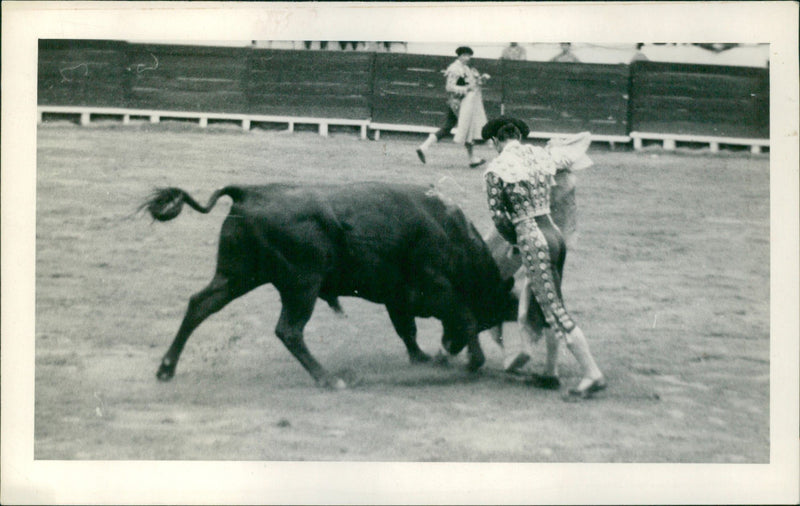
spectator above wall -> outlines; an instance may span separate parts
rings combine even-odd
[[[583,63],[617,64],[628,63],[639,53],[648,60],[675,63],[737,66],[766,68],[769,57],[769,44],[738,44],[721,50],[707,45],[687,44],[630,43],[610,44],[571,42],[571,52]],[[561,41],[544,43],[534,43],[518,42],[519,46],[525,50],[527,61],[550,61],[561,52]],[[407,52],[411,54],[423,54],[449,56],[461,42],[450,44],[407,42]],[[476,58],[499,59],[509,43],[484,44],[463,42],[474,49]]]
[[[254,48],[273,49],[298,50],[302,49],[309,50],[338,51],[357,51],[380,52],[398,52],[403,53],[407,52],[406,43],[399,41],[266,41],[254,40],[251,44]]]

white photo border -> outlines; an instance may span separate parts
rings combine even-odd
[[[2,502],[6,504],[229,504],[280,503],[424,504],[693,503],[798,503],[798,333],[798,215],[798,10],[795,2],[531,3],[387,3],[71,2],[3,2],[2,9],[2,287]],[[432,42],[530,40],[556,42],[564,39],[600,43],[645,41],[770,43],[771,101],[770,191],[771,209],[771,430],[770,464],[592,464],[332,463],[114,461],[33,461],[36,138],[37,40],[41,38],[72,38],[191,41],[204,40],[395,40]]]

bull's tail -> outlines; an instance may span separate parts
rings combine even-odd
[[[234,202],[241,199],[241,189],[236,187],[228,186],[214,192],[205,206],[203,206],[196,201],[187,193],[181,189],[173,187],[156,189],[146,201],[139,207],[139,211],[147,210],[154,220],[162,221],[168,221],[173,219],[179,215],[185,202],[192,208],[201,213],[205,214],[209,213],[216,203],[219,198],[226,195],[232,198]]]

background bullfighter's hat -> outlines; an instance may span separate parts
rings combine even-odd
[[[466,54],[473,55],[474,53],[472,49],[470,47],[466,46],[461,46],[456,49],[456,54],[457,56],[461,56],[462,54]]]

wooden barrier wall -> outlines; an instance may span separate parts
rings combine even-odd
[[[127,79],[130,73],[126,68],[126,55],[129,47],[126,43],[113,41],[87,41],[40,40],[38,47],[38,105],[70,105],[116,107],[128,107],[129,101]]]
[[[446,114],[443,70],[455,59],[451,57],[388,53],[278,50],[128,43],[115,41],[69,40],[39,40],[38,105],[102,107],[132,109],[370,120],[374,123],[438,127]],[[474,59],[474,66],[492,76],[483,90],[486,113],[491,118],[503,112],[526,120],[534,132],[574,132],[588,130],[597,135],[626,135],[634,131],[645,132],[759,138],[769,138],[769,69],[645,62],[623,65],[535,62]]]
[[[239,48],[228,48],[135,44],[130,44],[127,54],[127,66],[129,70],[129,107],[137,109],[223,112],[238,113],[248,113],[248,107],[244,84],[247,79],[248,55]]]
[[[629,74],[627,65],[581,64],[567,63],[503,61],[503,101],[505,113],[523,119],[533,131],[550,132],[571,132],[590,131],[594,134],[625,136],[628,132],[628,96]]]
[[[444,122],[447,113],[446,96],[444,90],[445,78],[443,72],[455,59],[451,57],[381,53],[376,54],[374,96],[372,112],[372,119],[375,123],[438,126]],[[499,61],[495,60],[473,59],[473,65],[482,72],[492,76],[482,90],[486,114],[490,117],[499,116],[502,99],[502,78]]]
[[[630,116],[631,130],[642,132],[673,133],[727,137],[769,138],[769,73],[767,69],[736,67],[648,62],[637,62],[631,66],[631,95]]]
[[[366,52],[334,52],[291,50],[254,50],[245,50],[249,61],[245,84],[250,113],[254,114],[357,119],[370,119],[374,54]]]

